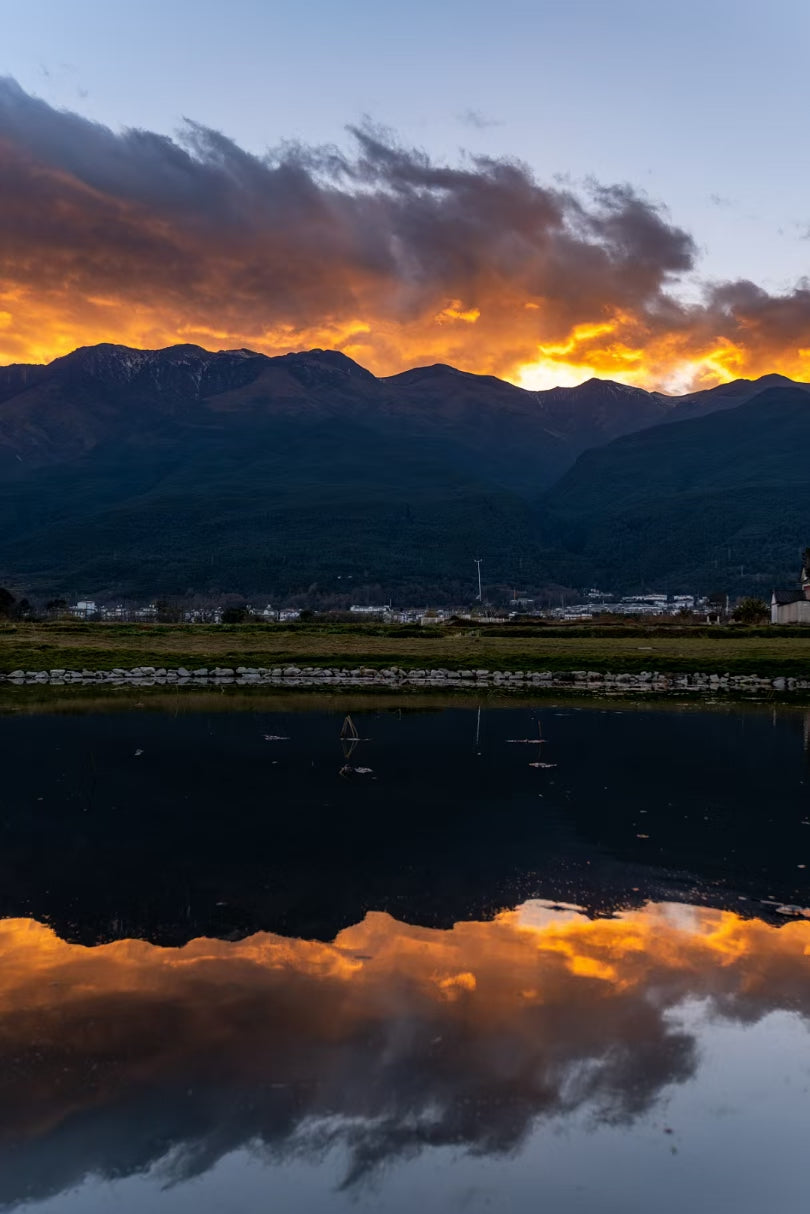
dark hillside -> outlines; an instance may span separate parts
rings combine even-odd
[[[779,421],[773,436],[758,434],[758,411],[746,429],[747,406],[729,408],[758,388],[747,380],[679,400],[597,379],[572,389],[530,392],[495,379],[436,364],[380,380],[340,352],[317,350],[272,359],[245,349],[212,353],[194,345],[151,351],[103,345],[83,348],[46,366],[0,368],[0,581],[36,594],[149,597],[168,594],[287,596],[298,593],[354,597],[355,588],[412,602],[470,597],[476,557],[484,557],[489,585],[535,588],[555,582],[577,585],[599,578],[617,586],[702,574],[716,547],[734,548],[734,561],[787,571],[803,513],[801,492],[785,492],[785,484],[801,486],[801,436]],[[771,540],[759,528],[765,486],[776,527]],[[602,462],[595,448],[628,431],[643,431],[637,441],[619,439]],[[806,393],[794,389],[799,430]],[[678,417],[727,409],[692,423]],[[563,480],[547,500],[541,497],[562,474]],[[722,500],[705,504],[700,495],[720,493]],[[726,446],[726,467],[711,454]]]
[[[628,588],[654,584],[670,590],[690,588],[769,591],[773,584],[795,580],[797,555],[810,532],[810,476],[807,453],[810,448],[810,399],[805,391],[794,388],[771,388],[734,409],[624,437],[600,449],[586,452],[543,500],[546,533],[555,550],[555,561],[569,576]]]

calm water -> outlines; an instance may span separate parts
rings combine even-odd
[[[810,1122],[810,729],[803,713],[782,709],[605,710],[602,705],[408,711],[345,703],[329,711],[281,712],[267,699],[247,711],[127,712],[0,717],[0,1208],[53,1214],[374,1211],[548,1211],[553,1214],[783,1213],[808,1206],[807,1127]]]

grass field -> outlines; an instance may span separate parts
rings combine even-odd
[[[320,666],[427,667],[547,670],[694,672],[810,676],[810,631],[761,628],[612,628],[458,629],[386,627],[377,625],[181,625],[57,622],[10,624],[0,627],[0,674],[15,670],[132,668],[141,665],[176,667],[311,665]]]

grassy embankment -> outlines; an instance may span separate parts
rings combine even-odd
[[[426,628],[371,625],[310,624],[218,626],[58,622],[42,624],[10,624],[0,627],[0,674],[15,670],[132,668],[140,665],[179,667],[312,665],[346,667],[357,666],[419,668],[439,667],[568,671],[578,669],[629,673],[643,671],[810,676],[810,630],[722,627],[536,627]]]

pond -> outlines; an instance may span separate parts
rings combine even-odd
[[[136,702],[129,692],[111,711],[40,712],[0,717],[4,785],[0,829],[0,1207],[61,1214],[290,1211],[553,1211],[557,1214],[786,1211],[806,1204],[806,1129],[810,1112],[810,730],[805,712],[785,707],[613,704],[582,700],[465,707],[356,699],[233,702],[217,693],[194,705]]]

